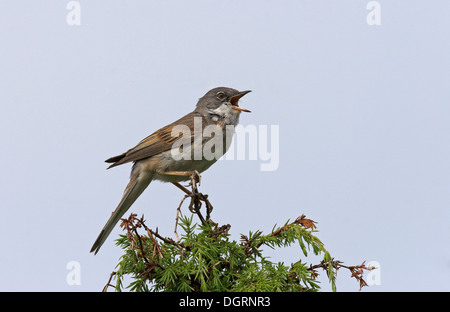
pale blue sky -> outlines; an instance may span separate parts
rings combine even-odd
[[[379,261],[381,268],[381,285],[375,285],[363,291],[449,291],[450,265],[449,207],[450,203],[450,57],[450,2],[442,0],[428,1],[381,1],[381,26],[369,26],[366,21],[368,1],[81,1],[81,26],[66,25],[67,1],[15,1],[0,1],[0,141],[1,203],[0,233],[2,240],[0,290],[55,291],[101,291],[121,254],[113,240],[121,232],[117,226],[96,257],[89,253],[89,249],[120,198],[128,179],[130,164],[106,171],[105,159],[128,149],[152,132],[191,111],[199,98],[212,87],[223,86],[254,91],[242,99],[242,106],[253,111],[240,117],[243,125],[278,125],[280,133],[279,170],[262,173],[259,160],[220,161],[204,173],[201,190],[209,195],[215,209],[212,216],[216,222],[232,225],[231,232],[235,239],[251,230],[270,231],[275,223],[281,224],[302,214],[318,222],[319,236],[333,256],[350,266],[366,261]],[[158,227],[161,234],[172,235],[176,208],[183,195],[172,185],[154,182],[130,210],[146,217],[149,226]],[[80,262],[81,286],[70,286],[66,284],[67,264],[70,260]],[[303,257],[298,247],[270,253],[274,259],[292,263]],[[358,291],[358,286],[346,270],[338,273],[337,290]],[[325,282],[322,289],[331,290]]]

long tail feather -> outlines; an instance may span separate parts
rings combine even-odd
[[[140,170],[133,170],[132,177],[131,175],[130,181],[125,190],[122,198],[119,204],[107,222],[94,243],[90,251],[97,255],[97,253],[111,232],[114,227],[120,219],[126,212],[147,187],[151,181],[151,177],[146,176],[142,176]]]

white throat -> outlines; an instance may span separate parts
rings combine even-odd
[[[231,108],[231,104],[223,104],[218,107],[219,108],[213,109],[209,109],[208,111],[212,116],[213,121],[218,122],[220,122],[219,118],[220,119],[221,119],[224,124],[227,125],[232,125],[236,126],[238,124],[239,120],[240,112],[235,110]]]

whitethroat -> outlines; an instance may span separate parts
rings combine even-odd
[[[238,106],[239,98],[252,91],[238,91],[232,88],[218,87],[207,92],[198,102],[194,111],[174,122],[156,131],[141,141],[134,147],[122,154],[109,158],[105,162],[112,163],[107,169],[133,161],[130,179],[120,202],[105,225],[91,248],[91,252],[97,253],[116,224],[125,213],[153,180],[157,180],[165,182],[170,182],[186,192],[189,192],[177,182],[188,181],[195,172],[201,173],[207,169],[213,164],[228,150],[235,127],[238,123],[241,112],[251,112]],[[203,135],[207,128],[213,129],[216,144],[211,144],[212,137]],[[203,154],[208,144],[214,148],[209,149],[210,155]]]

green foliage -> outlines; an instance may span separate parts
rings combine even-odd
[[[124,251],[113,275],[116,279],[115,290],[120,291],[124,290],[135,291],[219,292],[226,291],[300,292],[320,290],[319,282],[316,280],[318,268],[325,270],[333,290],[336,290],[335,279],[337,269],[342,266],[339,261],[334,261],[322,243],[315,235],[315,222],[300,216],[295,221],[274,229],[271,233],[264,235],[261,231],[251,232],[246,236],[242,234],[239,242],[230,239],[230,225],[220,226],[210,221],[194,225],[192,217],[181,217],[179,224],[183,231],[179,241],[163,237],[145,225],[143,218],[137,219],[134,213],[127,219],[122,219],[122,227],[128,232],[116,241]],[[294,244],[299,245],[299,254],[307,257],[309,252],[318,255],[323,255],[323,259],[319,264],[313,265],[300,260],[289,265],[271,262],[263,253],[263,247],[282,248]],[[124,276],[131,276],[132,282],[128,285],[124,285]],[[138,229],[144,230],[146,234],[139,234]],[[362,268],[359,266],[346,268]]]

